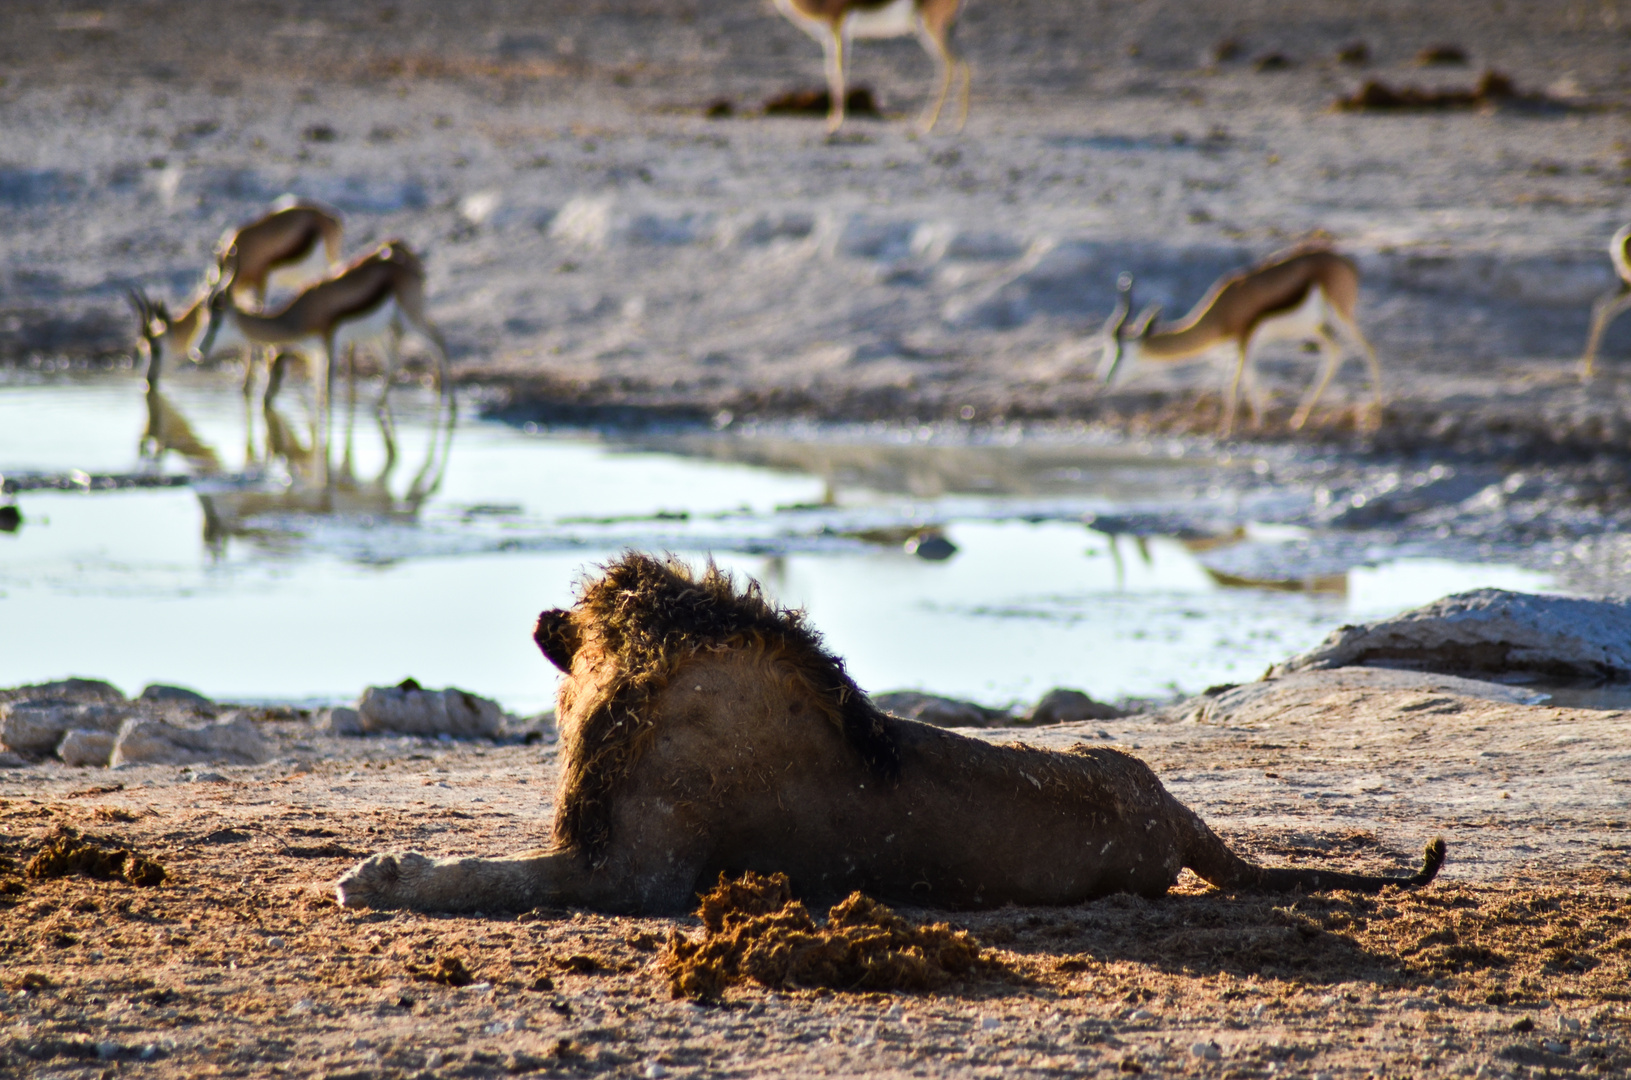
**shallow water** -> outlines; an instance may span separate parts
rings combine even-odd
[[[477,418],[467,403],[449,437],[432,395],[411,387],[392,391],[399,460],[384,477],[385,441],[369,407],[378,385],[362,387],[348,471],[335,445],[328,486],[312,483],[309,425],[295,393],[285,391],[276,454],[257,408],[252,429],[233,381],[223,377],[178,377],[166,389],[162,436],[181,448],[144,460],[137,448],[153,419],[136,376],[0,385],[0,473],[26,486],[31,474],[198,473],[190,486],[99,492],[23,490],[21,529],[0,536],[0,616],[7,628],[0,686],[77,674],[109,678],[133,692],[149,681],[180,682],[222,699],[339,700],[410,675],[427,685],[459,684],[525,713],[549,706],[556,678],[529,640],[537,611],[569,602],[576,576],[627,547],[713,558],[761,580],[781,602],[802,606],[867,690],[921,689],[998,705],[1033,700],[1054,685],[1080,687],[1101,698],[1162,695],[1247,679],[1346,622],[1389,614],[1467,587],[1547,588],[1547,575],[1501,562],[1449,561],[1417,548],[1413,558],[1366,557],[1336,572],[1304,572],[1291,558],[1273,580],[1231,578],[1207,567],[1207,552],[1234,542],[1297,549],[1307,530],[1254,522],[1251,511],[1289,493],[1259,490],[1247,500],[1225,481],[1250,465],[1218,462],[1168,447],[1134,448],[999,437],[946,442],[908,431],[685,432],[664,436],[542,431]],[[1174,511],[1244,524],[1216,536],[1160,536],[1117,523]],[[957,549],[940,562],[910,554],[904,541],[927,526]]]

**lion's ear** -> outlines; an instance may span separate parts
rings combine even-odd
[[[563,672],[570,672],[574,655],[581,644],[577,629],[571,618],[570,612],[562,609],[551,609],[543,612],[538,616],[533,636],[534,640],[546,658]]]

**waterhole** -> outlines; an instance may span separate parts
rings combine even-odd
[[[1186,446],[1116,444],[1084,434],[1031,435],[1003,429],[758,426],[728,417],[698,428],[636,431],[565,429],[484,417],[478,394],[459,399],[456,419],[425,389],[396,387],[388,427],[373,412],[379,386],[361,386],[354,410],[337,390],[327,466],[318,461],[308,409],[287,389],[272,415],[246,406],[232,378],[201,373],[173,379],[156,403],[135,375],[0,384],[0,468],[21,519],[0,537],[0,686],[80,674],[111,679],[130,692],[151,681],[184,684],[223,700],[339,701],[410,675],[426,686],[459,685],[526,713],[551,705],[556,675],[529,639],[537,612],[570,602],[576,577],[625,548],[666,551],[756,577],[783,603],[803,607],[866,690],[918,689],[999,706],[1035,699],[1055,685],[1082,688],[1097,697],[1162,696],[1250,679],[1344,623],[1391,614],[1466,587],[1550,588],[1553,577],[1496,546],[1320,529],[1317,494],[1301,483],[1278,485],[1263,460],[1215,457]]]

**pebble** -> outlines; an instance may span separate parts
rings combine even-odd
[[[1191,1056],[1208,1060],[1218,1060],[1221,1056],[1221,1049],[1215,1043],[1207,1042],[1196,1042],[1189,1048]]]
[[[981,1020],[981,1029],[988,1031],[996,1030],[1001,1027],[1001,1021],[999,1018],[987,1016]]]

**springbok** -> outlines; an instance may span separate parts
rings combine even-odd
[[[210,475],[222,470],[216,451],[198,437],[184,416],[161,391],[159,385],[166,351],[185,356],[200,327],[202,314],[206,307],[204,295],[195,301],[182,317],[172,320],[163,301],[155,302],[139,291],[131,289],[129,298],[138,315],[141,336],[139,348],[146,351],[148,359],[145,400],[147,411],[147,424],[138,445],[138,453],[143,458],[158,462],[167,451],[174,451],[187,460],[198,475]]]
[[[395,367],[400,339],[412,330],[434,345],[437,355],[436,380],[439,390],[446,391],[446,349],[442,336],[424,313],[424,265],[402,240],[392,240],[307,288],[276,312],[248,312],[237,306],[229,290],[216,291],[209,299],[209,324],[199,351],[208,356],[213,350],[249,343],[288,349],[316,359],[322,372],[314,374],[324,408],[332,381],[332,362],[337,349],[379,340],[386,344],[386,386]],[[275,392],[277,380],[272,380],[268,394]]]
[[[205,323],[210,295],[207,290],[201,293],[180,316],[171,316],[164,301],[153,301],[143,290],[131,289],[127,295],[138,319],[139,349],[147,354],[146,380],[150,389],[156,389],[167,357],[188,357]]]
[[[1617,290],[1603,295],[1593,305],[1592,320],[1582,364],[1581,381],[1588,381],[1593,377],[1595,360],[1601,337],[1613,320],[1631,306],[1631,224],[1627,224],[1615,233],[1609,245],[1609,255],[1620,281]]]
[[[851,39],[896,37],[915,34],[936,63],[939,79],[938,93],[919,125],[925,134],[934,128],[956,74],[961,76],[957,130],[961,130],[967,118],[971,75],[968,65],[952,47],[950,39],[963,0],[775,0],[778,10],[823,46],[830,99],[828,130],[835,133],[844,121],[846,50]]]
[[[1127,360],[1181,361],[1233,343],[1239,355],[1228,387],[1220,434],[1226,438],[1232,433],[1240,384],[1245,376],[1254,425],[1262,420],[1249,361],[1253,346],[1266,340],[1291,340],[1315,343],[1324,355],[1324,366],[1314,386],[1299,405],[1290,422],[1292,430],[1301,430],[1339,366],[1344,352],[1331,331],[1338,328],[1363,351],[1370,366],[1378,418],[1383,404],[1382,376],[1376,354],[1353,320],[1360,282],[1356,263],[1323,247],[1302,247],[1276,254],[1256,266],[1221,277],[1181,322],[1158,330],[1154,324],[1160,308],[1152,304],[1129,329],[1125,324],[1132,305],[1132,276],[1124,273],[1118,279],[1119,302],[1104,327],[1105,347],[1099,370],[1099,380],[1109,384]]]
[[[245,293],[251,295],[256,309],[263,307],[273,278],[281,278],[299,287],[325,275],[340,259],[343,226],[337,216],[323,207],[287,195],[277,201],[266,215],[223,236],[216,249],[215,288],[231,290],[240,304]]]

